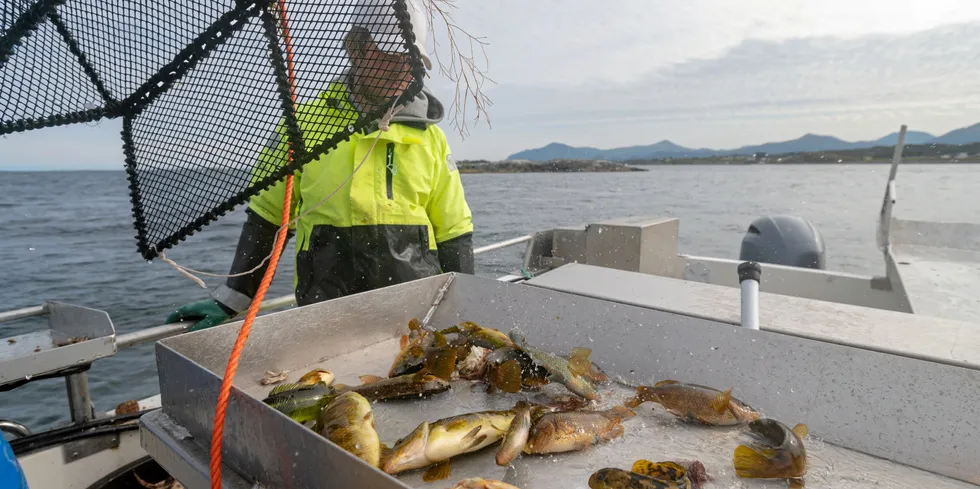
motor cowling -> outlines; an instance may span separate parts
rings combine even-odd
[[[778,215],[761,217],[751,223],[741,243],[740,260],[775,264],[806,268],[825,269],[825,248],[823,239],[816,227],[806,219],[796,216]]]

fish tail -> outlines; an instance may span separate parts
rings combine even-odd
[[[446,380],[450,380],[456,364],[457,356],[457,349],[449,347],[445,347],[425,352],[424,368],[436,377]]]
[[[609,413],[620,420],[627,420],[637,415],[633,410],[626,406],[621,406],[617,405],[609,409]]]
[[[589,372],[592,365],[590,358],[591,353],[591,349],[582,347],[576,347],[571,350],[568,361],[569,369],[573,374],[581,376]]]
[[[736,473],[739,477],[754,478],[764,478],[770,473],[770,462],[766,457],[746,445],[738,445],[735,450],[733,458],[733,463]]]
[[[451,470],[450,461],[446,460],[435,465],[428,469],[422,476],[423,481],[428,482],[432,482],[438,480],[443,480],[448,478]]]

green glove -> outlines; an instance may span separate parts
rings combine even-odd
[[[212,327],[221,323],[230,318],[233,312],[229,310],[213,299],[207,299],[182,306],[168,316],[166,324],[186,320],[201,319],[191,327],[189,331],[195,331]]]

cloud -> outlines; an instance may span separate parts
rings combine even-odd
[[[828,36],[778,40],[745,39],[716,57],[690,60],[658,68],[634,82],[563,87],[520,85],[499,86],[493,96],[493,130],[479,125],[464,142],[453,136],[452,144],[460,149],[461,157],[501,158],[520,149],[560,141],[575,145],[603,147],[649,143],[668,138],[680,144],[696,147],[732,147],[794,137],[810,132],[832,134],[848,139],[873,139],[893,131],[906,122],[912,129],[941,132],[980,120],[980,91],[974,82],[980,75],[980,22],[939,27],[909,35],[880,34],[844,39]]]
[[[731,147],[797,137],[809,131],[853,139],[875,139],[906,123],[913,129],[938,133],[980,121],[980,89],[974,87],[980,69],[980,3],[973,0],[931,0],[926,4],[897,8],[892,0],[825,0],[820,2],[685,0],[622,0],[609,4],[564,0],[460,2],[454,14],[456,22],[474,35],[488,38],[489,75],[498,83],[489,87],[492,130],[482,121],[471,127],[471,136],[461,141],[448,120],[442,125],[458,158],[502,158],[517,151],[555,141],[602,148],[654,142],[665,138],[691,147]],[[119,121],[103,121],[98,128],[76,125],[0,137],[0,167],[93,168],[123,169]],[[449,106],[455,87],[443,76],[434,72],[428,86]],[[260,76],[237,81],[239,101],[249,99]],[[334,44],[310,47],[326,54]],[[314,87],[306,83],[301,98],[308,97]],[[438,24],[435,39],[445,41]]]

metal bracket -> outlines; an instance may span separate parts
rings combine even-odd
[[[62,454],[64,463],[70,463],[100,452],[107,449],[117,449],[120,445],[120,441],[118,433],[114,433],[101,436],[88,438],[83,439],[66,443],[62,447]]]

